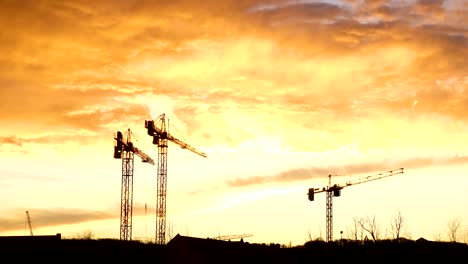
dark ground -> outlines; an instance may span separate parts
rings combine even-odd
[[[346,241],[327,243],[320,241],[308,242],[302,246],[288,248],[282,247],[278,244],[255,244],[188,237],[178,235],[165,246],[135,241],[123,241],[108,239],[89,240],[67,239],[62,239],[58,236],[12,237],[0,237],[0,252],[3,259],[14,259],[13,263],[24,262],[20,260],[32,259],[36,263],[54,262],[61,263],[112,263],[148,261],[155,263],[299,263],[315,263],[319,262],[328,263],[468,263],[468,245],[463,243],[433,242],[421,239],[417,241],[409,240],[386,240],[374,242],[364,242]],[[1,263],[11,263],[5,262],[0,260]]]

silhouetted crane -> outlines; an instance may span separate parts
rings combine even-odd
[[[342,184],[331,184],[331,175],[328,176],[329,182],[327,187],[319,188],[309,188],[308,193],[308,197],[309,201],[314,201],[314,194],[317,193],[326,192],[326,241],[329,242],[333,241],[333,210],[332,197],[334,196],[338,197],[341,193],[341,189],[349,186],[363,183],[371,181],[380,179],[394,175],[403,173],[403,167],[398,169],[389,171],[373,175],[360,177],[354,180],[349,181]]]
[[[237,239],[241,238],[241,239],[246,237],[250,237],[254,235],[252,234],[241,234],[239,235],[224,235],[220,236],[222,235],[213,238],[213,239],[220,240],[226,240]]]
[[[155,166],[154,160],[133,145],[131,141],[131,132],[128,128],[125,139],[122,133],[119,130],[114,137],[115,141],[114,152],[114,158],[118,159],[122,159],[122,172],[121,195],[120,229],[120,240],[132,240],[132,223],[133,201],[133,185],[134,163],[134,154],[140,157],[142,161]]]
[[[168,131],[169,121],[166,122],[165,114],[161,114],[156,120],[145,120],[145,127],[149,136],[153,137],[152,143],[158,146],[158,160],[157,183],[156,220],[156,244],[165,244],[166,222],[166,210],[167,188],[167,164],[168,140],[178,145],[183,149],[189,150],[203,157],[207,157],[205,153],[197,150],[186,143],[172,136]]]
[[[29,227],[30,235],[33,236],[33,232],[31,220],[30,216],[29,211],[26,211],[26,219]]]

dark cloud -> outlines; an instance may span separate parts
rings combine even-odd
[[[421,168],[435,166],[456,165],[464,164],[468,164],[468,156],[460,156],[456,155],[458,156],[452,156],[437,158],[416,158],[405,160],[400,163],[402,167],[409,168]]]
[[[356,174],[373,173],[377,171],[382,172],[382,168],[388,168],[388,171],[399,168],[408,169],[413,169],[441,165],[447,165],[468,164],[468,156],[452,156],[454,157],[434,158],[415,158],[399,161],[386,161],[369,163],[345,165],[336,167],[318,167],[294,169],[274,175],[264,176],[255,176],[244,178],[237,178],[226,181],[226,184],[231,187],[243,187],[263,184],[301,181],[309,179],[326,177],[330,174],[344,176]]]
[[[115,98],[141,95],[158,91],[149,90],[147,85],[138,84],[133,81],[118,80],[110,81],[94,81],[90,79],[80,84],[66,85],[62,84],[59,88],[49,87],[42,85],[36,86],[30,83],[21,82],[6,84],[4,89],[0,90],[0,95],[5,100],[0,109],[0,119],[7,124],[18,124],[22,123],[25,130],[17,132],[29,133],[33,130],[38,131],[48,130],[61,131],[73,129],[77,131],[81,129],[97,133],[106,132],[106,126],[124,121],[127,123],[136,120],[140,120],[149,115],[149,110],[147,106],[123,101]],[[31,139],[27,141],[39,143],[39,140]],[[2,135],[11,139],[9,144],[14,139],[8,135]],[[79,89],[83,86],[87,89]]]
[[[290,22],[299,22],[297,23],[311,22],[308,20],[315,20],[319,21],[323,19],[333,20],[340,16],[346,15],[346,10],[334,4],[314,2],[312,3],[300,3],[296,4],[292,3],[285,5],[279,5],[274,8],[261,9],[257,9],[257,11],[252,13],[257,19],[260,18],[264,21],[267,21],[273,25]]]
[[[104,133],[100,133],[82,134],[70,132],[70,134],[52,134],[36,137],[20,137],[16,136],[0,137],[0,153],[2,150],[1,146],[9,145],[14,147],[12,149],[8,149],[9,152],[22,150],[24,151],[29,148],[28,144],[33,144],[58,145],[70,142],[74,142],[83,145],[93,144],[100,140],[104,139]],[[91,123],[96,121],[87,119],[94,117],[94,115],[88,114],[86,115],[81,115],[65,122],[62,123],[66,124],[70,124],[70,127],[89,128],[101,132],[105,131],[105,129],[93,124],[86,125],[85,123]],[[140,115],[131,119],[131,115],[125,115],[127,111],[117,111],[110,114],[109,119],[116,118],[117,115],[122,114],[132,120],[138,121],[142,120]],[[97,121],[102,117],[95,117]],[[114,130],[108,133],[116,132]],[[106,136],[108,138],[107,133]]]
[[[428,35],[432,37],[432,31],[426,30],[420,33],[420,29],[429,25],[440,27],[449,25],[442,21],[431,19],[432,11],[436,10],[440,13],[450,16],[457,10],[448,10],[443,7],[441,1],[423,1],[412,4],[408,3],[405,4],[388,1],[371,1],[360,4],[357,13],[348,12],[345,7],[336,6],[329,4],[309,4],[307,8],[303,8],[301,4],[296,6],[292,4],[286,8],[279,8],[263,11],[266,13],[270,12],[281,13],[282,19],[294,19],[297,15],[286,10],[290,9],[295,10],[301,10],[301,15],[302,23],[296,23],[295,27],[301,29],[297,32],[303,32],[308,28],[310,28],[309,38],[314,41],[321,41],[325,37],[327,43],[333,42],[333,37],[337,34],[349,34],[349,32],[358,32],[361,34],[356,34],[357,40],[361,45],[368,45],[375,33],[379,33],[382,43],[386,43],[395,39],[401,39],[405,37],[416,38],[421,35]],[[450,38],[450,32],[456,30],[459,32],[466,32],[466,29],[460,24],[451,24],[452,31],[434,32],[438,35],[433,39],[446,39]],[[313,20],[316,16],[309,10],[314,10],[323,15],[330,14],[330,23],[324,24]],[[275,23],[277,28],[280,24],[276,19],[271,19],[270,23]],[[292,28],[288,28],[288,37],[291,37]],[[323,12],[322,9],[336,11],[330,12]],[[328,49],[335,49],[339,47],[328,46]],[[468,12],[465,12],[464,17],[468,17]],[[351,52],[356,52],[356,50],[347,50]],[[425,10],[425,13],[419,10]],[[334,20],[332,16],[336,17]]]
[[[313,178],[326,176],[329,172],[329,168],[310,168],[308,169],[296,169],[280,173],[276,175],[272,176],[256,176],[245,178],[235,178],[237,179],[227,181],[227,185],[233,187],[243,187],[251,185],[264,184],[268,183],[281,182],[288,182],[304,180]]]
[[[60,225],[75,224],[91,221],[114,219],[119,217],[118,214],[110,213],[106,211],[90,211],[79,209],[73,209],[59,208],[57,209],[34,209],[29,211],[33,228],[56,226]],[[11,231],[23,229],[25,228],[26,221],[26,217],[25,213],[22,215],[18,213],[14,218],[0,218],[0,231]]]
[[[73,115],[63,115],[57,120],[57,124],[53,125],[59,125],[64,124],[70,127],[80,128],[85,129],[92,131],[102,131],[106,125],[114,123],[118,123],[125,119],[125,123],[137,122],[147,116],[149,112],[148,107],[141,105],[123,104],[123,105],[113,109],[105,110],[99,110],[88,112],[72,114]]]
[[[48,135],[50,136],[45,136],[30,138],[26,138],[13,136],[7,137],[0,137],[0,144],[9,144],[18,147],[23,147],[27,144],[62,144],[66,142],[79,142],[83,144],[90,143],[96,140],[100,136],[88,135]]]
[[[443,5],[445,0],[419,0],[411,2],[407,1],[373,0],[365,1],[359,4],[357,3],[351,3],[357,15],[361,18],[377,18],[384,21],[397,21],[395,20],[410,22],[417,22],[415,24],[431,22],[435,19],[443,17],[447,14],[447,10]]]
[[[414,10],[419,13],[426,15],[441,15],[445,13],[445,9],[443,5],[445,1],[443,0],[418,0],[414,5]]]
[[[271,183],[286,182],[301,181],[309,179],[326,177],[330,174],[349,175],[353,174],[368,173],[378,171],[385,167],[388,167],[388,164],[385,166],[381,163],[366,163],[364,164],[360,164],[348,165],[336,167],[318,167],[295,169],[279,173],[279,174],[271,176],[257,176],[245,178],[239,178],[232,180],[227,181],[227,185],[233,187],[242,187],[251,185]]]
[[[374,16],[384,21],[390,22],[391,21],[396,21],[401,19],[401,17],[408,16],[408,17],[412,16],[409,12],[408,8],[400,6],[381,5],[377,7],[370,9],[366,14],[369,16]]]
[[[38,228],[55,226],[64,225],[77,224],[92,221],[106,220],[119,218],[118,210],[96,211],[80,209],[59,208],[51,209],[44,209],[38,208],[29,210],[30,215],[33,228]],[[24,229],[26,224],[26,217],[25,212],[18,212],[14,213],[12,212],[8,215],[14,215],[14,217],[8,218],[9,217],[0,218],[0,232]],[[133,216],[144,215],[146,214],[154,216],[155,210],[152,205],[148,205],[145,211],[145,204],[135,204],[133,207]]]
[[[0,144],[8,144],[21,147],[23,143],[24,140],[19,139],[14,136],[9,136],[11,137],[0,137]]]

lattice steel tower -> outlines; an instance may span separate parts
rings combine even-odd
[[[337,197],[341,195],[341,189],[349,186],[363,183],[403,173],[405,169],[400,168],[398,169],[392,170],[377,174],[373,175],[366,176],[362,176],[356,179],[340,184],[336,184],[332,185],[331,180],[332,175],[328,175],[328,186],[321,188],[309,188],[308,193],[308,197],[309,201],[314,201],[314,194],[324,192],[326,192],[326,241],[329,242],[333,241],[333,197]]]
[[[146,162],[154,165],[154,160],[133,145],[131,141],[131,132],[129,128],[124,140],[123,135],[119,130],[114,137],[115,141],[114,152],[114,158],[123,160],[122,161],[121,196],[120,223],[120,240],[132,240],[132,226],[133,204],[133,186],[134,164],[134,154],[138,155],[142,160],[142,162]]]
[[[120,228],[120,240],[132,240],[132,231],[133,193],[133,183],[134,161],[134,156],[133,152],[124,150],[122,154],[122,174],[121,193]]]
[[[158,144],[158,158],[157,181],[157,185],[156,208],[156,244],[165,244],[166,211],[167,187],[167,163],[168,145],[168,141],[166,137],[160,137]],[[163,120],[162,125],[163,132],[166,128],[165,123]]]
[[[169,120],[166,121],[165,114],[161,114],[156,120],[145,120],[145,128],[147,128],[148,135],[153,137],[153,144],[158,146],[158,159],[157,182],[156,212],[156,230],[155,239],[157,244],[165,245],[166,229],[166,211],[167,189],[167,166],[168,140],[178,145],[183,149],[187,149],[203,157],[207,157],[205,153],[197,150],[186,143],[170,135],[168,130],[169,124]]]

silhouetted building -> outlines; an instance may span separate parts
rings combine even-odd
[[[0,243],[2,244],[13,245],[17,243],[25,244],[32,243],[51,243],[56,242],[61,240],[61,235],[62,234],[58,233],[55,235],[46,235],[24,236],[0,236]]]
[[[184,236],[177,234],[167,245],[168,259],[170,263],[250,263],[254,262],[261,263],[277,263],[281,260],[279,252],[279,247],[275,247],[264,245],[246,243],[242,241],[226,241],[214,239],[208,239]],[[287,263],[287,261],[283,259],[283,263]]]

